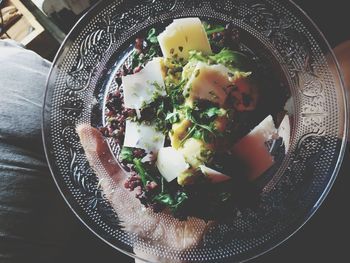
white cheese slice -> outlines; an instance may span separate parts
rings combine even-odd
[[[204,28],[199,18],[183,18],[179,19],[175,19],[158,37],[158,39],[164,58],[171,58],[174,56],[187,60],[189,57],[189,51],[194,50],[203,52],[203,54],[208,55],[212,53],[212,52],[208,38]]]
[[[265,140],[264,142],[268,141],[268,140],[276,138],[277,132],[273,119],[271,115],[269,115],[248,134],[248,136],[252,136],[259,137],[263,140]]]
[[[169,182],[173,181],[175,179],[179,176],[189,168],[189,166],[186,162],[182,154],[171,147],[165,147],[167,148],[162,148],[159,150],[157,159],[156,164],[159,171],[164,178]]]
[[[148,104],[153,101],[153,97],[158,92],[161,96],[165,96],[166,94],[163,75],[162,68],[162,58],[154,58],[152,61],[148,62],[142,70],[137,73],[131,75],[123,76],[122,80],[124,96],[124,103],[126,108],[135,109],[139,109],[146,104]]]
[[[278,129],[278,135],[282,138],[285,148],[286,155],[289,149],[290,143],[291,130],[289,116],[286,114],[281,123]]]
[[[202,166],[199,166],[203,174],[207,176],[212,183],[219,183],[227,181],[231,179],[232,178],[222,173],[208,167],[204,165],[200,165]]]
[[[126,126],[124,142],[124,146],[128,147],[144,149],[146,152],[150,152],[157,153],[164,145],[165,140],[165,136],[160,132],[156,130],[153,126],[142,124],[128,120],[126,122]]]
[[[245,167],[245,172],[244,176],[251,180],[255,179],[265,172],[267,169],[271,167],[274,162],[273,158],[267,148],[265,143],[269,140],[278,137],[277,133],[277,129],[275,127],[272,116],[268,116],[246,136],[242,138],[239,142],[234,145],[231,151],[232,154],[235,159],[239,160],[241,164]]]
[[[233,81],[229,69],[222,65],[209,65],[202,62],[198,62],[189,80],[184,89],[184,95],[187,99],[186,100],[187,104],[192,105],[195,100],[208,100],[223,106],[226,100],[232,89]]]

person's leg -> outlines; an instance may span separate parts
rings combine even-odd
[[[32,52],[21,48],[14,42],[0,41],[0,263],[19,262],[35,263],[48,262],[80,262],[91,263],[105,258],[117,262],[128,262],[128,257],[124,257],[101,241],[85,228],[70,210],[57,190],[46,163],[41,136],[41,114],[46,80],[51,64]]]
[[[46,164],[41,139],[41,111],[46,79],[51,64],[32,52],[20,48],[13,42],[2,42],[0,44],[0,147],[1,151],[0,160],[0,262],[12,262],[20,257],[24,259],[47,258],[59,251],[58,247],[69,234],[65,235],[65,231],[59,234],[57,230],[62,230],[62,222],[53,219],[56,217],[65,221],[66,216],[61,216],[63,203],[56,190]]]

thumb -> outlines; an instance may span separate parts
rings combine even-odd
[[[112,154],[107,143],[100,132],[100,131],[86,124],[82,124],[77,127],[76,130],[88,161],[90,165],[101,179],[101,177],[106,177],[110,178],[117,184],[121,183],[126,177],[124,171],[122,170]]]

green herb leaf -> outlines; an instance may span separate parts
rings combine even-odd
[[[240,52],[233,51],[226,48],[224,48],[218,53],[209,57],[209,59],[214,61],[218,64],[220,64],[224,65],[230,69],[234,71],[250,71],[252,70],[252,66],[250,61],[247,56]]]
[[[139,66],[141,62],[139,53],[137,52],[139,51],[134,50],[132,54],[132,64],[131,66],[133,69]]]
[[[188,198],[188,195],[184,192],[179,192],[173,197],[171,194],[167,193],[161,193],[157,195],[153,198],[153,200],[163,204],[170,208],[173,212],[177,211],[184,203]]]
[[[192,51],[189,51],[189,60],[193,60],[197,61],[206,62],[208,61],[208,56],[203,55],[203,53],[199,51],[194,50],[190,50]]]
[[[223,48],[220,52],[214,55],[208,56],[202,54],[204,53],[197,51],[193,50],[189,52],[190,56],[189,55],[189,60],[192,60],[204,62],[210,64],[221,64],[233,71],[253,71],[252,64],[248,57],[242,53],[225,48]]]
[[[192,127],[191,128],[183,139],[181,140],[180,145],[183,145],[187,139],[188,139],[193,135],[197,128],[197,126],[195,125]]]
[[[207,118],[211,119],[215,117],[218,117],[223,116],[228,113],[225,110],[221,108],[216,107],[212,107],[210,108],[209,108],[200,114],[201,118]]]
[[[179,112],[175,111],[173,112],[171,112],[167,113],[167,115],[165,119],[167,121],[171,124],[173,124],[179,122],[180,118],[179,116]]]
[[[225,27],[221,25],[211,24],[207,23],[203,23],[203,25],[207,34],[208,35],[212,35],[210,34],[222,32],[225,30]]]
[[[189,107],[184,107],[183,109],[185,115],[187,119],[191,121],[193,126],[191,128],[188,132],[184,139],[182,139],[181,143],[183,144],[188,138],[193,137],[197,139],[201,139],[207,143],[211,143],[214,138],[217,137],[218,133],[215,128],[215,125],[213,121],[207,122],[209,121],[202,118],[201,119],[201,114],[199,108],[197,111]]]
[[[196,139],[201,140],[203,139],[203,131],[200,129],[196,129],[195,132],[194,132],[192,137]]]
[[[154,44],[157,43],[158,43],[158,41],[157,37],[156,30],[155,28],[151,28],[149,31],[146,39],[150,42]]]
[[[127,161],[125,162],[132,163],[133,161],[133,152],[132,148],[128,147],[123,147],[121,150],[119,157],[121,162]]]
[[[153,200],[154,200],[166,205],[166,206],[170,207],[174,204],[174,200],[171,196],[170,194],[166,193],[162,193],[155,196]]]
[[[157,180],[151,176],[151,175],[148,171],[144,166],[144,165],[141,160],[142,159],[136,158],[134,158],[133,161],[136,172],[140,175],[143,186],[147,186],[146,185],[148,181],[152,181],[157,182]]]
[[[176,195],[175,200],[175,204],[174,208],[177,209],[188,199],[188,195],[184,192],[180,192]]]
[[[184,102],[183,91],[184,86],[186,83],[186,81],[181,81],[181,82],[177,84],[169,82],[166,83],[166,87],[167,93],[170,98],[172,106],[176,109],[180,107],[180,105]]]

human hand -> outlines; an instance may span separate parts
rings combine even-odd
[[[347,91],[348,96],[347,98],[348,104],[350,103],[349,99],[350,89],[350,40],[349,40],[340,44],[334,49],[334,53],[339,63],[340,68],[343,74],[345,88]],[[350,130],[348,133],[348,140],[350,140]],[[350,124],[350,116],[348,116],[349,122]]]

